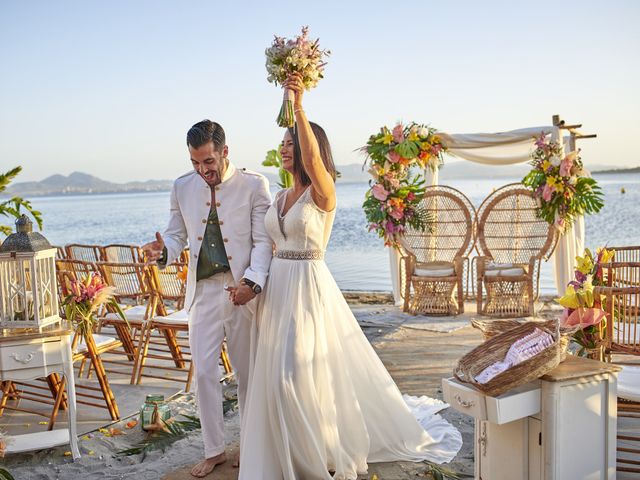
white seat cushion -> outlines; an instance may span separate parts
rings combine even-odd
[[[618,396],[627,400],[636,401],[640,401],[640,367],[632,366],[622,366],[622,370],[618,375]]]
[[[159,316],[153,318],[153,322],[157,324],[170,325],[184,325],[188,323],[188,314],[184,308],[171,314],[167,316]]]
[[[419,264],[415,269],[413,274],[416,276],[433,277],[449,277],[455,275],[455,271],[453,265],[449,263],[445,262],[435,262],[431,264],[426,263],[424,264]]]
[[[118,342],[118,339],[113,337],[99,334],[93,334],[93,338],[96,345],[99,348]],[[82,339],[73,351],[74,354],[87,352],[87,348],[86,343]]]
[[[485,276],[491,277],[500,276],[504,276],[513,277],[525,275],[527,272],[523,267],[515,265],[511,263],[505,263],[487,262],[485,269]]]
[[[126,317],[128,321],[144,321],[147,307],[146,305],[138,305],[127,308],[127,305],[120,305],[123,310]],[[110,320],[121,320],[121,317],[116,313],[107,313],[104,318]]]

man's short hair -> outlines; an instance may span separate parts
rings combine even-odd
[[[187,134],[187,145],[196,149],[210,142],[213,142],[215,151],[222,151],[226,140],[224,131],[221,125],[220,125],[207,119],[197,123],[190,128]]]

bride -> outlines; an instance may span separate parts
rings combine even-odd
[[[273,480],[356,479],[358,474],[367,473],[367,462],[430,460],[437,463],[451,462],[462,445],[461,433],[435,413],[446,405],[432,400],[420,424],[361,330],[323,260],[323,256],[331,231],[336,208],[335,169],[327,137],[322,128],[308,121],[302,107],[303,87],[300,77],[292,75],[284,86],[295,93],[294,109],[297,128],[286,131],[281,148],[283,165],[294,177],[294,187],[279,192],[265,217],[266,228],[276,247],[268,279],[257,317],[258,336],[242,429],[240,480]]]

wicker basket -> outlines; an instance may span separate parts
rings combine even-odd
[[[512,319],[472,319],[471,323],[473,327],[481,331],[484,341],[486,341],[498,334],[508,331],[522,324],[523,323]]]
[[[471,319],[472,326],[482,332],[484,341],[486,341],[499,334],[510,330],[524,323],[516,320],[508,319]],[[572,327],[560,327],[560,338],[561,362],[566,358],[568,347],[571,341],[573,334],[578,330],[579,326]],[[557,320],[532,320],[534,322],[551,330],[555,329]]]
[[[552,330],[547,324],[539,322],[530,322],[524,323],[505,332],[494,336],[461,358],[454,370],[454,376],[462,382],[467,383],[489,396],[498,396],[516,387],[527,383],[540,377],[557,366],[561,360],[558,324],[554,321],[555,326]],[[553,345],[531,358],[520,363],[497,375],[488,382],[482,385],[474,378],[489,366],[504,359],[509,349],[514,342],[533,332],[536,327],[551,334],[555,340]]]

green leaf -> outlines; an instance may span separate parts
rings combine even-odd
[[[11,473],[7,470],[3,468],[0,468],[0,480],[15,480]]]
[[[11,181],[22,171],[22,167],[18,166],[10,170],[4,174],[0,174],[0,192],[4,191]]]
[[[271,166],[280,168],[282,164],[282,158],[279,149],[268,150],[265,159],[262,164],[264,166]]]
[[[401,156],[408,159],[412,159],[418,156],[420,149],[419,145],[415,142],[406,140],[399,144],[395,147],[395,151]]]

